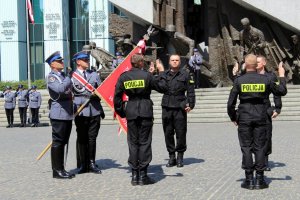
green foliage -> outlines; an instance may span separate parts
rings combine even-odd
[[[11,86],[13,90],[16,90],[17,89],[19,84],[25,85],[23,86],[25,87],[23,88],[28,89],[28,82],[27,80],[25,81],[18,81],[20,82],[13,81],[9,81],[5,82],[7,81],[0,82],[0,92],[4,91],[5,87],[7,86]],[[44,79],[40,79],[42,80],[37,80],[33,82],[31,82],[31,86],[34,85],[38,86],[37,87],[37,89],[46,89],[46,83]]]

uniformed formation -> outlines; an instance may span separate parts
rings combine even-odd
[[[37,91],[37,87],[34,85],[28,90],[25,89],[23,85],[20,84],[15,92],[12,91],[12,87],[10,86],[6,86],[5,90],[0,95],[0,97],[4,97],[5,102],[4,106],[6,113],[8,125],[7,124],[6,128],[13,128],[14,126],[14,110],[16,106],[16,102],[18,102],[18,106],[20,117],[20,122],[21,122],[19,127],[26,127],[26,125],[27,121],[31,121],[32,124],[31,127],[38,127],[39,123],[39,109],[41,105],[42,100],[40,92]],[[29,106],[30,110],[31,118],[27,118],[27,110]]]

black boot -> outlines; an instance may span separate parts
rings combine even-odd
[[[139,185],[147,185],[156,183],[154,181],[154,180],[151,179],[147,174],[147,169],[142,169],[144,170],[140,170],[140,172],[138,182]]]
[[[175,153],[171,153],[170,155],[169,153],[169,158],[170,158],[166,166],[167,167],[172,167],[176,165],[176,162]]]
[[[52,147],[51,150],[51,158],[53,173],[53,178],[64,179],[70,179],[76,176],[65,171],[63,161],[64,163],[64,146],[59,146],[57,147]]]
[[[244,181],[241,185],[241,187],[246,189],[253,190],[254,188],[254,184],[253,171],[247,171],[246,169],[245,173],[245,177],[246,177]]]
[[[268,188],[268,186],[264,179],[264,172],[262,171],[257,171],[256,174],[256,180],[255,189],[263,189]]]
[[[182,152],[178,152],[177,159],[177,167],[179,167],[179,168],[184,166],[183,163],[183,157],[184,153]]]
[[[139,170],[136,170],[132,169],[132,178],[131,183],[134,187],[135,186],[139,184]]]
[[[86,173],[89,172],[88,159],[88,145],[84,144],[79,144],[78,142],[78,148],[79,158],[76,158],[80,160],[80,167],[78,171],[78,174]]]
[[[89,171],[93,173],[100,174],[102,173],[100,169],[96,163],[95,164],[96,148],[96,143],[94,142],[90,143],[89,144]]]
[[[268,159],[269,161],[268,157],[270,156],[266,155],[265,159],[266,167],[265,171],[271,171],[271,167],[270,169],[269,164]]]

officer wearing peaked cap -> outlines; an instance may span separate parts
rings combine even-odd
[[[3,96],[5,101],[4,106],[7,118],[8,124],[6,127],[7,128],[11,128],[13,127],[14,115],[13,113],[16,105],[16,101],[15,94],[12,90],[11,86],[6,86],[5,90],[4,91],[1,95],[2,98]]]
[[[59,52],[55,52],[46,59],[46,61],[51,68],[51,72],[47,75],[47,86],[49,93],[50,97],[49,104],[50,109],[49,116],[52,127],[52,137],[51,158],[53,174],[53,178],[58,178],[63,179],[72,178],[76,176],[70,173],[65,170],[64,165],[64,148],[66,144],[68,144],[69,139],[72,127],[73,111],[72,93],[71,92],[72,84],[70,78],[64,75],[62,71],[64,69],[63,60]]]
[[[26,127],[27,112],[28,102],[28,90],[24,89],[24,87],[21,83],[19,86],[18,84],[18,88],[16,92],[16,96],[18,101],[18,107],[19,111],[20,119],[21,122],[20,127]]]
[[[96,150],[96,141],[100,127],[101,117],[103,120],[105,116],[99,97],[95,95],[91,92],[86,89],[79,81],[72,77],[74,97],[74,106],[76,110],[89,99],[89,102],[83,109],[75,118],[75,122],[77,134],[77,144],[76,148],[77,152],[77,166],[79,169],[78,174],[89,172],[101,174],[101,170],[100,169],[95,162]],[[90,56],[89,51],[82,51],[77,53],[73,56],[73,60],[76,64],[76,68],[75,72],[82,76],[83,78],[95,88],[96,88],[102,83],[97,73],[88,69],[89,65],[89,60]]]
[[[37,88],[37,86],[33,85],[31,88],[31,90],[28,95],[29,95],[29,106],[32,116],[32,126],[30,127],[38,127],[39,121],[39,109],[41,105],[42,100],[41,95],[41,93],[36,90]]]

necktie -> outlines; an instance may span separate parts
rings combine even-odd
[[[84,79],[87,79],[86,75],[86,71],[83,71]]]

